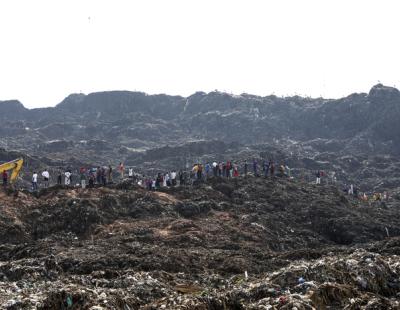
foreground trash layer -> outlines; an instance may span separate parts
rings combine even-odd
[[[400,237],[400,217],[397,203],[364,204],[350,199],[332,186],[318,186],[276,178],[272,180],[248,177],[233,180],[213,179],[193,187],[178,187],[156,192],[148,192],[130,183],[123,183],[112,187],[81,190],[58,187],[46,189],[35,195],[22,191],[1,192],[0,304],[3,309],[398,309],[400,290]]]

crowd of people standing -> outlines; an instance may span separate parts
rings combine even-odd
[[[74,171],[70,168],[66,169],[59,168],[55,174],[56,178],[56,185],[75,186],[77,185],[83,188],[90,187],[94,187],[94,185],[101,185],[105,186],[113,182],[115,172],[112,166],[108,165],[109,166],[100,166],[88,168],[86,167],[80,167],[78,170]],[[46,169],[41,172],[42,180],[41,185],[45,188],[49,187],[50,183],[50,172]],[[34,171],[32,175],[32,190],[35,191],[39,189],[39,177],[38,172]],[[116,168],[120,180],[123,180],[125,175],[125,168],[123,163],[121,162]],[[128,174],[129,178],[133,178],[133,168],[128,168]]]
[[[80,185],[83,188],[99,185],[105,186],[114,183],[115,174],[118,174],[119,180],[123,180],[127,171],[128,178],[137,179],[138,184],[150,190],[166,187],[191,184],[195,181],[206,180],[209,176],[219,177],[234,178],[242,175],[246,176],[252,171],[254,176],[276,176],[275,164],[272,160],[259,162],[257,159],[253,159],[251,165],[246,160],[240,165],[237,163],[229,160],[225,162],[210,162],[205,164],[199,163],[194,164],[191,169],[181,170],[177,172],[174,170],[164,173],[158,173],[153,177],[139,175],[134,172],[132,167],[126,168],[122,162],[114,170],[112,165],[87,168],[88,167],[82,167],[77,170],[59,168],[54,174],[57,185],[74,186]],[[37,191],[40,186],[45,188],[49,187],[51,178],[49,170],[45,169],[40,174],[35,170],[32,176],[32,190]],[[278,175],[291,177],[290,168],[282,164],[278,168]]]
[[[139,185],[141,185],[149,190],[156,190],[162,187],[169,187],[179,185],[189,185],[196,181],[204,181],[211,176],[216,177],[235,178],[241,176],[248,176],[252,170],[252,175],[258,177],[262,176],[267,177],[279,176],[291,178],[291,170],[287,165],[281,164],[278,167],[278,172],[276,172],[275,164],[273,160],[265,160],[260,162],[256,159],[253,159],[250,166],[246,159],[241,165],[235,162],[229,160],[225,162],[209,162],[204,164],[200,163],[194,164],[190,170],[181,170],[177,173],[175,170],[165,173],[158,173],[154,178],[146,177],[142,180],[139,180]]]
[[[283,163],[277,164],[272,160],[266,160],[252,159],[249,163],[246,159],[240,163],[229,160],[225,161],[201,163],[196,163],[189,169],[182,169],[177,172],[173,170],[163,173],[159,172],[153,177],[135,173],[132,167],[127,167],[121,162],[114,169],[112,165],[92,167],[81,167],[77,170],[60,168],[52,171],[53,176],[51,176],[49,170],[45,169],[40,174],[35,171],[32,175],[32,191],[37,191],[39,187],[46,188],[53,184],[86,188],[86,187],[105,186],[112,183],[124,180],[126,174],[139,185],[149,190],[155,190],[165,187],[184,186],[207,180],[210,177],[236,178],[240,176],[246,176],[250,174],[256,177],[287,177],[293,179],[291,169]],[[389,195],[386,191],[382,194],[376,193],[371,194],[363,193],[359,193],[358,189],[354,184],[344,185],[343,192],[347,194],[364,201],[384,201],[388,199]],[[320,185],[322,179],[327,178],[324,182],[335,184],[336,180],[335,172],[331,172],[327,175],[324,171],[320,170],[315,172],[315,184]],[[2,172],[3,186],[7,187],[9,176],[6,170]]]

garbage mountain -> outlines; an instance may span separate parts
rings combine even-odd
[[[0,146],[8,151],[13,150],[37,157],[44,157],[45,161],[57,161],[65,164],[78,162],[95,165],[112,163],[116,159],[129,162],[138,170],[149,162],[144,159],[155,150],[171,148],[194,148],[177,160],[166,154],[162,158],[169,167],[178,164],[190,163],[201,155],[211,158],[233,157],[238,151],[233,146],[252,151],[255,157],[270,147],[285,154],[286,161],[292,153],[291,162],[312,162],[303,166],[310,171],[326,163],[331,163],[329,169],[337,172],[343,182],[352,182],[371,190],[378,188],[393,189],[399,186],[397,158],[400,152],[399,128],[400,106],[400,93],[397,89],[378,84],[367,93],[354,94],[337,100],[304,98],[297,96],[284,98],[273,96],[261,97],[247,94],[233,95],[217,91],[209,93],[199,92],[187,97],[160,95],[148,95],[144,93],[123,91],[98,92],[87,95],[75,94],[69,96],[54,108],[27,109],[18,101],[0,102]],[[208,143],[199,154],[193,143]],[[156,169],[157,165],[150,165],[146,171]]]

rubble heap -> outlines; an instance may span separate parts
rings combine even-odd
[[[375,205],[361,204],[345,196],[333,186],[317,186],[282,178],[268,179],[247,177],[232,180],[212,179],[192,187],[175,187],[156,192],[148,192],[129,182],[105,188],[79,189],[56,187],[43,190],[35,195],[24,191],[0,192],[0,233],[2,240],[0,248],[0,306],[5,309],[257,309],[398,309],[400,290],[400,237],[400,220],[398,206],[381,203]]]

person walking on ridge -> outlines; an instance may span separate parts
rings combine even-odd
[[[319,169],[316,174],[316,184],[321,184],[321,173]]]
[[[60,169],[58,172],[57,180],[57,184],[60,185],[62,184],[62,172]]]
[[[121,161],[118,167],[120,175],[121,180],[125,179],[124,178],[124,166],[122,162]]]
[[[35,191],[38,189],[37,183],[38,177],[38,175],[35,171],[32,176],[32,190]]]
[[[72,173],[68,170],[67,170],[64,175],[65,175],[65,185],[69,186],[71,181],[71,177]]]
[[[49,173],[47,169],[45,169],[42,173],[43,180],[44,184],[44,186],[46,189],[49,185],[49,177],[50,177]]]
[[[269,163],[270,174],[272,178],[273,176],[274,178],[275,169],[274,162],[272,159]]]
[[[263,167],[264,177],[267,178],[268,176],[269,169],[269,165],[265,159],[263,162]]]
[[[108,183],[112,183],[113,182],[112,173],[112,168],[110,164],[107,172]]]
[[[253,162],[253,168],[254,176],[258,176],[257,169],[257,164],[258,164],[256,159],[254,159]]]

